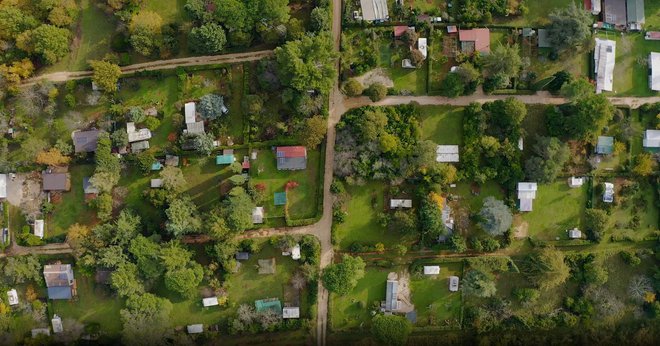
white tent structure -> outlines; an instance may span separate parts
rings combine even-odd
[[[595,40],[596,44],[594,54],[596,85],[596,93],[599,94],[605,91],[613,91],[613,84],[615,61],[616,42],[612,40],[608,40],[596,38]]]
[[[34,235],[40,238],[41,239],[43,239],[44,235],[44,220],[40,219],[34,221]]]
[[[300,311],[299,307],[284,307],[282,313],[282,318],[285,319],[296,319],[300,317]]]
[[[644,134],[643,143],[643,147],[647,149],[660,148],[660,130],[655,130],[647,129],[649,130],[645,130]]]
[[[439,275],[440,273],[440,266],[424,266],[423,271],[424,271],[424,275]]]
[[[459,162],[460,158],[459,153],[459,145],[438,145],[436,149],[436,162]]]
[[[649,53],[648,63],[650,75],[649,76],[649,88],[654,91],[660,91],[660,53],[656,52]]]
[[[421,52],[425,59],[427,58],[428,54],[427,38],[418,38],[418,43],[417,41],[418,49]]]
[[[412,208],[412,200],[410,199],[391,199],[390,202],[390,209],[407,208]]]
[[[518,185],[518,197],[520,206],[519,207],[520,212],[526,212],[533,211],[533,201],[536,197],[536,192],[538,189],[537,183],[527,182],[520,182]]]
[[[362,11],[362,16],[363,20],[368,21],[373,21],[380,22],[388,20],[389,16],[387,0],[360,0]]]

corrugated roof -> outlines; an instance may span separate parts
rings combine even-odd
[[[649,85],[650,89],[656,91],[660,91],[660,53],[652,52],[649,56],[649,66],[650,70],[649,81]]]
[[[364,20],[369,21],[383,21],[389,19],[389,14],[388,9],[387,0],[360,0],[362,11],[362,16]]]
[[[627,10],[627,19],[628,23],[638,23],[643,24],[645,21],[645,13],[644,0],[626,0]]]
[[[612,40],[606,40],[597,38],[595,39],[596,45],[594,53],[596,84],[596,93],[600,93],[603,91],[613,91],[613,84],[615,61],[616,42]]]
[[[485,28],[477,28],[479,29],[463,30],[459,30],[459,41],[464,42],[474,42],[474,50],[479,52],[486,53],[490,53],[490,34],[489,29]]]
[[[72,138],[74,145],[75,151],[76,153],[85,152],[93,152],[97,149],[98,138],[100,131],[98,130],[91,130],[89,131],[76,131],[72,133]]]

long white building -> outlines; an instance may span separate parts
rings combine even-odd
[[[660,91],[660,53],[652,52],[649,56],[648,62],[649,68],[649,86],[651,90],[656,91]]]
[[[387,0],[360,0],[362,11],[362,16],[363,20],[368,21],[373,21],[380,22],[385,21],[389,19],[389,14],[388,9]]]
[[[615,63],[616,42],[612,40],[608,40],[596,38],[595,41],[596,43],[594,55],[595,64],[596,88],[596,93],[602,93],[602,91],[613,91],[613,79]]]

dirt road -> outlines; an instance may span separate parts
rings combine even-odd
[[[123,74],[128,74],[140,71],[147,71],[173,69],[178,67],[195,66],[217,64],[227,64],[259,60],[273,55],[273,50],[263,50],[265,51],[248,52],[220,55],[191,57],[156,61],[125,66],[121,68]],[[53,82],[63,82],[69,80],[76,80],[91,77],[93,71],[79,71],[77,72],[59,72],[37,76],[24,81],[23,85],[26,86],[32,85],[40,81],[47,80]]]

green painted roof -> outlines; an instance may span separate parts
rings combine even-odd
[[[261,312],[266,310],[270,310],[274,311],[279,314],[283,313],[282,312],[282,308],[281,303],[278,298],[271,298],[269,299],[256,300],[255,303],[255,307],[257,312]]]
[[[221,165],[232,164],[235,160],[233,155],[220,155],[216,157],[216,163],[217,165]]]
[[[276,192],[274,195],[274,205],[278,206],[283,205],[285,205],[287,200],[286,193],[287,192]]]

